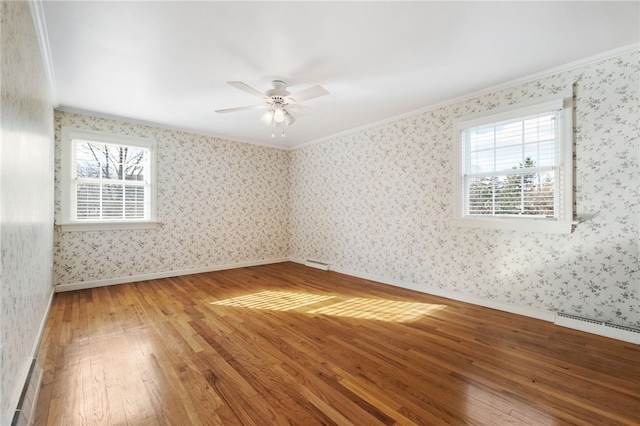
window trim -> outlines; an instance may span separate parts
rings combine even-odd
[[[63,232],[72,231],[90,231],[136,229],[151,229],[157,227],[157,181],[156,177],[157,161],[157,139],[111,134],[99,131],[75,128],[64,126],[61,132],[61,161],[60,178],[61,198],[59,219],[56,224],[60,227]],[[151,169],[149,175],[150,182],[149,189],[149,219],[95,220],[75,220],[71,218],[73,196],[71,192],[72,168],[72,141],[76,139],[83,139],[103,143],[140,147],[149,149],[150,154],[149,163]]]
[[[453,226],[473,228],[512,230],[551,233],[571,233],[574,224],[573,217],[573,110],[573,95],[570,91],[552,96],[540,98],[533,101],[516,104],[481,113],[460,117],[454,124],[453,151],[454,177],[453,182],[454,188],[453,192],[454,196],[453,204],[454,216],[450,221]],[[464,182],[462,160],[462,131],[468,128],[523,117],[528,115],[552,110],[562,108],[562,120],[561,137],[558,169],[561,181],[560,206],[560,217],[556,219],[526,217],[464,216]]]

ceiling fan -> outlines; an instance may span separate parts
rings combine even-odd
[[[271,81],[271,88],[263,93],[256,89],[242,82],[238,81],[227,82],[228,84],[247,93],[262,99],[264,103],[257,105],[217,110],[216,113],[226,113],[257,109],[269,109],[261,118],[264,123],[274,128],[281,125],[283,129],[282,136],[284,136],[284,125],[291,125],[295,120],[294,118],[285,107],[299,106],[299,103],[311,99],[329,94],[329,92],[321,86],[317,85],[292,94],[286,89],[287,85],[285,82],[278,80]],[[272,138],[275,134],[272,132]]]

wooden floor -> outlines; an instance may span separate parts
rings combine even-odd
[[[37,425],[156,425],[350,425],[447,425],[466,424],[579,425],[640,424],[640,346],[565,329],[545,322],[288,263],[284,263],[55,294],[38,358],[45,371],[36,414]]]

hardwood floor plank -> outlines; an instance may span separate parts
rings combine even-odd
[[[49,406],[48,415],[45,417],[37,417],[35,420],[40,424],[45,424],[48,426],[57,426],[66,424],[64,414],[64,397],[58,397],[47,400],[47,405]]]
[[[55,294],[38,355],[44,374],[34,422],[38,425],[449,425],[640,425],[640,347],[555,326],[549,323],[291,263],[281,263]]]

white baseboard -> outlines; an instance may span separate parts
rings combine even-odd
[[[167,271],[133,276],[121,277],[100,280],[86,281],[82,282],[56,285],[55,292],[61,292],[85,289],[120,284],[157,279],[217,271],[231,269],[270,264],[276,263],[287,262],[287,258],[272,259],[255,261],[242,262],[233,264],[216,265],[199,268],[181,270]]]
[[[52,305],[53,297],[55,293],[55,290],[52,286],[48,300],[47,306],[43,316],[41,319],[36,339],[32,347],[31,352],[32,358],[36,358],[44,332],[49,313]]]
[[[304,262],[305,266],[327,271],[330,269],[328,264],[320,261],[308,259]]]
[[[432,287],[419,286],[414,284],[361,272],[338,267],[331,265],[331,270],[340,273],[352,276],[412,290],[423,293],[490,308],[506,312],[551,322],[557,325],[575,329],[581,331],[631,343],[640,344],[640,333],[610,324],[577,321],[562,317],[551,311],[545,311],[515,304],[478,297]],[[293,258],[289,261],[305,264],[304,260]]]
[[[427,287],[353,270],[332,266],[328,269],[339,273],[382,283],[419,292],[485,307],[555,323],[555,324],[602,336],[637,344],[640,344],[640,334],[610,326],[590,325],[581,325],[577,327],[564,324],[565,319],[557,320],[555,312],[542,310],[500,301],[483,298],[432,287]],[[286,262],[290,261],[304,265],[308,262],[302,259],[294,258],[279,258],[267,260],[244,262],[234,264],[220,265],[184,270],[170,271],[141,275],[58,285],[55,289],[56,292],[61,292],[156,279],[238,268]]]
[[[431,287],[427,287],[401,281],[378,276],[373,274],[366,273],[338,267],[331,265],[330,270],[347,275],[378,282],[427,294],[464,302],[516,314],[543,320],[553,322],[555,318],[554,312],[540,310],[510,303],[498,301]],[[294,258],[288,260],[296,263],[305,264],[305,260]]]
[[[640,330],[636,330],[628,327],[622,327],[611,324],[605,322],[597,321],[581,318],[575,316],[563,314],[556,314],[554,324],[560,326],[589,333],[637,344],[640,344]]]
[[[51,308],[54,294],[55,293],[52,287],[47,302],[46,308],[40,321],[39,327],[30,352],[18,376],[18,383],[22,383],[22,385],[11,397],[11,407],[17,408],[21,404],[20,400],[25,388],[30,387],[28,381],[30,377],[29,373],[34,359],[36,359],[46,324],[47,319]],[[34,410],[42,378],[41,370],[40,371],[35,383],[30,383],[36,393],[29,396],[32,398],[33,406],[29,406],[29,410]],[[33,412],[29,411],[27,419],[32,418]]]
[[[332,266],[331,270],[341,273],[378,282],[427,294],[441,297],[507,312],[543,320],[553,322],[555,318],[555,313],[548,311],[544,311],[524,306],[479,297],[431,287],[419,286],[415,284],[387,278],[381,277],[371,274],[335,267]]]
[[[333,267],[334,271],[408,289],[414,290],[420,292],[490,308],[510,313],[521,315],[546,321],[562,326],[597,335],[636,344],[640,344],[640,333],[627,330],[623,328],[608,324],[596,324],[580,322],[567,319],[556,315],[556,312],[539,310],[534,308],[479,297],[471,295],[462,294],[442,289],[418,286],[417,285],[396,280],[391,280],[378,277],[369,274],[365,274]]]
[[[41,385],[44,373],[36,358],[31,361],[29,372],[22,391],[18,405],[13,417],[12,425],[33,425],[34,418]]]

